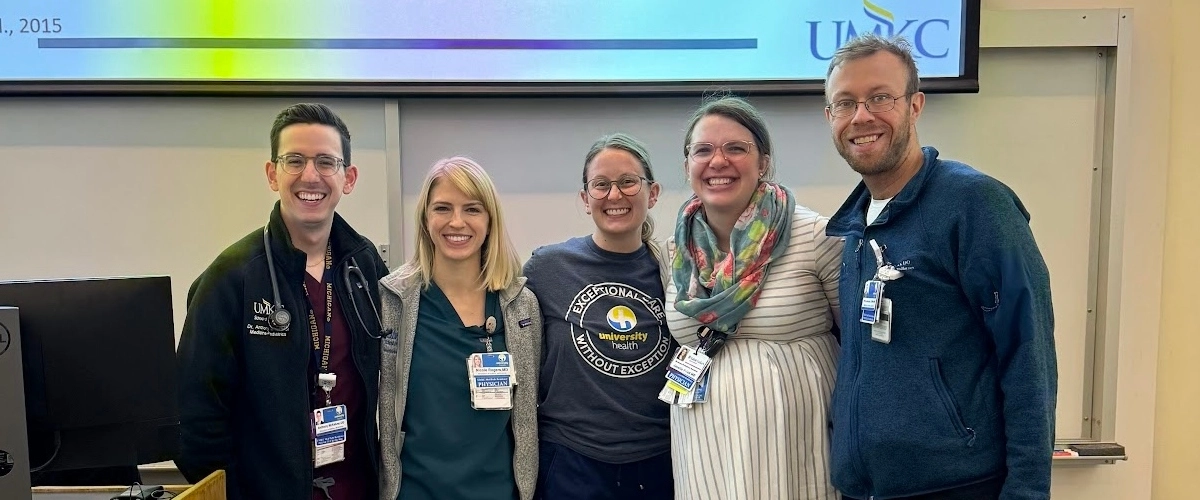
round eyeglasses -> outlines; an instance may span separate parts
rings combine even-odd
[[[335,175],[345,162],[340,158],[328,155],[319,155],[311,157],[294,153],[277,156],[274,161],[281,166],[286,173],[294,175],[299,174],[304,170],[309,160],[312,160],[317,171],[322,176],[328,177]]]
[[[595,178],[589,181],[585,185],[585,189],[591,198],[599,200],[607,198],[610,194],[613,187],[616,186],[619,192],[626,197],[631,197],[637,195],[640,191],[643,182],[654,182],[646,177],[627,175],[619,177],[615,182],[604,178]]]
[[[687,145],[685,149],[685,156],[694,162],[703,164],[711,161],[719,150],[726,161],[736,161],[747,156],[756,144],[748,141],[734,140],[725,143],[719,146],[705,142],[698,142]]]
[[[906,94],[899,96],[893,96],[889,94],[877,94],[869,97],[863,101],[857,101],[850,99],[845,99],[832,102],[826,106],[831,116],[837,118],[842,118],[853,115],[857,110],[858,105],[862,104],[868,112],[875,114],[890,111],[895,108],[896,102],[900,99],[908,97],[913,94]]]

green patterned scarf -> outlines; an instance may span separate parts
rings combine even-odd
[[[677,310],[720,332],[734,333],[739,322],[756,305],[771,262],[781,256],[788,245],[795,203],[794,195],[783,185],[761,181],[746,209],[736,222],[730,235],[730,251],[727,255],[718,250],[717,237],[706,221],[700,200],[695,195],[684,203],[678,215],[674,241],[676,250],[672,263],[673,278],[679,291],[674,303]]]

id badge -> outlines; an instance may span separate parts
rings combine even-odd
[[[707,369],[700,378],[694,391],[692,391],[694,395],[694,403],[702,403],[707,402],[707,397],[709,390],[709,383],[711,371]]]
[[[347,439],[348,423],[346,405],[334,405],[313,410],[313,447],[314,467],[316,468],[333,463],[339,462],[345,459],[345,444]]]
[[[884,282],[879,280],[872,279],[865,282],[861,308],[861,313],[860,322],[874,325],[878,320],[879,306],[883,299],[883,294]]]
[[[892,314],[892,299],[884,298],[880,304],[878,321],[871,326],[871,338],[875,341],[886,344],[890,343],[891,339],[891,331],[893,319]]]
[[[668,389],[682,396],[678,404],[689,404],[695,400],[693,392],[697,387],[701,378],[707,371],[711,363],[711,359],[693,347],[687,346],[679,346],[672,358],[667,370],[664,392]]]
[[[685,406],[679,404],[679,398],[680,394],[676,392],[669,387],[665,385],[659,392],[658,399],[668,404],[674,405]]]
[[[513,387],[517,384],[516,378],[515,364],[511,353],[505,352],[472,353],[467,359],[470,393],[472,407],[477,410],[510,410],[512,406]]]

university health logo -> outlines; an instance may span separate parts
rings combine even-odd
[[[818,60],[827,61],[831,59],[835,50],[846,42],[862,33],[871,32],[888,37],[902,35],[911,41],[916,52],[915,56],[939,59],[948,57],[950,44],[957,42],[949,36],[951,24],[948,19],[924,19],[898,18],[895,14],[881,6],[868,0],[863,0],[863,12],[867,19],[852,20],[808,21],[810,36],[810,54]]]
[[[607,320],[610,327],[619,332],[625,333],[633,329],[637,323],[637,318],[631,309],[623,305],[619,305],[611,308],[607,314]]]
[[[590,367],[613,378],[632,378],[648,372],[661,364],[668,356],[670,337],[666,324],[662,301],[626,284],[609,282],[587,285],[572,299],[565,318],[571,326],[571,336],[577,352]]]

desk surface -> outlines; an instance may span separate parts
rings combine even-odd
[[[31,489],[34,500],[108,500],[120,493],[126,491],[127,486],[77,487],[35,487]],[[164,489],[177,495],[173,498],[180,500],[225,500],[225,480],[224,471],[218,470],[194,485],[166,485]]]
[[[103,486],[99,487],[32,487],[33,496],[34,500],[109,500],[114,496],[125,491],[128,487],[114,486]],[[179,495],[190,487],[186,485],[163,486],[166,490]]]

